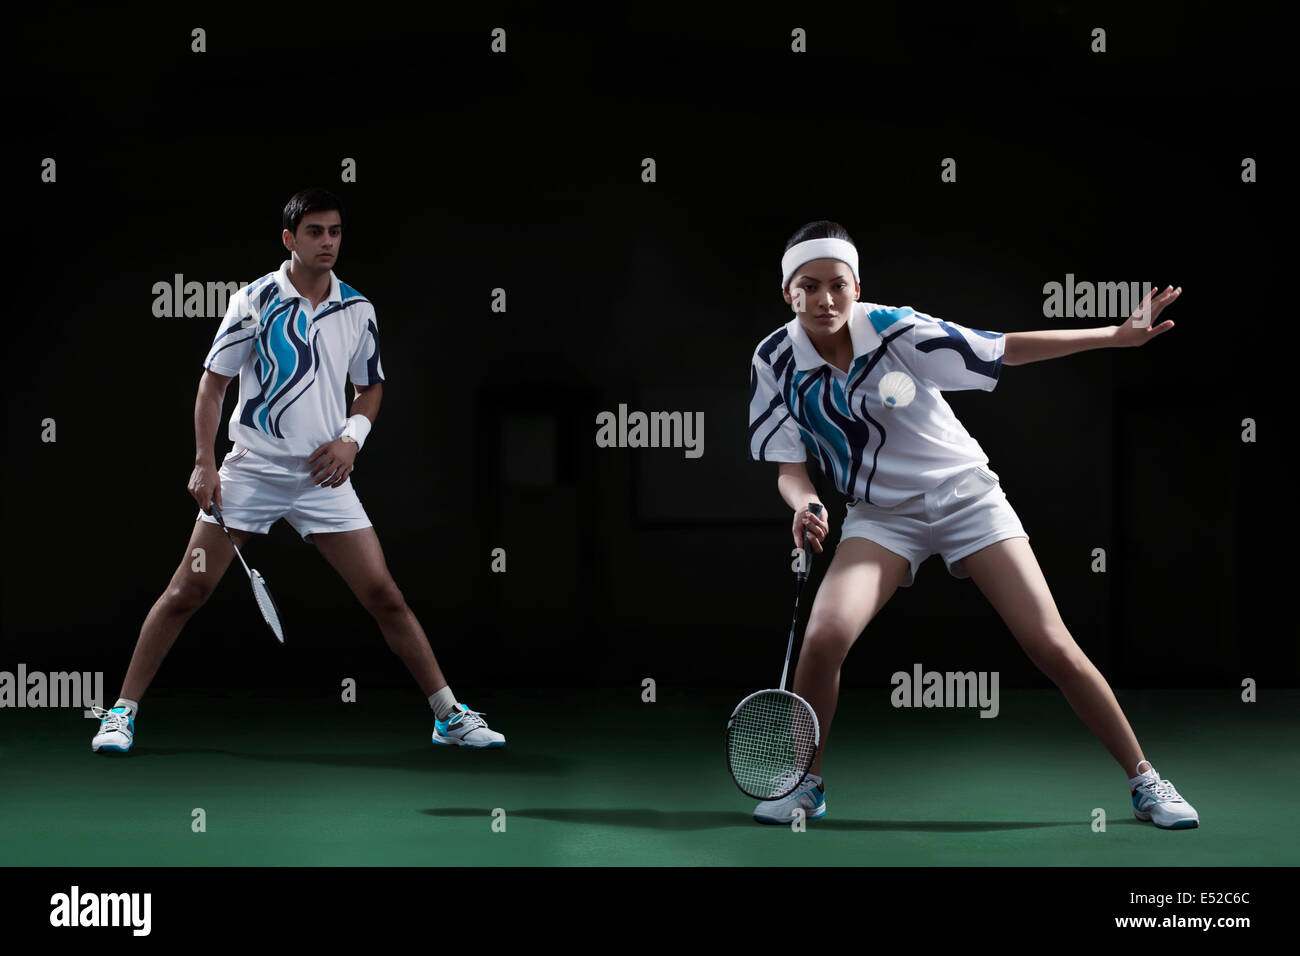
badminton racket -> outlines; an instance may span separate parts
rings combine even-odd
[[[798,603],[811,561],[806,528],[802,532],[802,554],[796,574],[796,601],[779,688],[758,691],[746,697],[737,705],[727,723],[726,742],[728,767],[738,788],[748,796],[762,800],[780,799],[795,791],[805,778],[816,756],[819,745],[819,727],[816,713],[806,700],[785,689],[798,614]],[[822,512],[821,503],[809,503],[809,509],[815,516]]]
[[[213,499],[209,510],[214,515],[229,539],[250,580],[255,601],[265,621],[281,644],[285,641],[284,633],[278,610],[263,576],[255,569],[251,569],[240,553],[239,549],[224,522],[221,510]]]

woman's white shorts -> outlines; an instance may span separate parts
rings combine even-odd
[[[849,506],[841,535],[841,541],[854,537],[866,538],[907,559],[910,567],[899,586],[911,586],[921,563],[932,554],[940,554],[954,578],[969,578],[961,559],[998,541],[1013,537],[1028,537],[1018,517],[1008,502],[997,475],[982,465],[949,479],[932,491],[905,501],[889,509],[882,509],[860,501]]]
[[[372,526],[352,484],[351,476],[337,488],[315,485],[309,470],[295,470],[257,455],[245,448],[236,448],[224,459],[219,471],[222,494],[222,517],[227,527],[263,534],[282,516],[305,540],[310,534],[356,530]],[[216,525],[216,517],[199,510],[198,518]]]

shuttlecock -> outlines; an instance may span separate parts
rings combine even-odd
[[[879,391],[883,404],[889,408],[900,408],[908,405],[914,398],[916,389],[913,380],[907,375],[901,372],[891,372],[883,376],[879,384]]]

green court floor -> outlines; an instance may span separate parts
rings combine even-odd
[[[429,741],[433,718],[417,691],[362,691],[360,703],[256,693],[236,697],[159,691],[144,700],[134,753],[121,759],[92,755],[88,744],[98,723],[66,710],[0,710],[0,865],[52,866],[223,865],[834,865],[1263,866],[1300,864],[1300,821],[1295,805],[1300,691],[1272,691],[1258,704],[1240,704],[1232,690],[1116,692],[1149,756],[1202,815],[1199,830],[1162,831],[1132,818],[1124,775],[1055,690],[1002,691],[1000,716],[982,720],[974,710],[895,710],[885,690],[844,692],[825,758],[828,816],[801,831],[757,825],[724,767],[723,725],[742,688],[725,694],[660,691],[657,703],[643,703],[635,683],[625,693],[574,691],[546,696],[475,692],[465,698],[510,740],[503,750],[476,752],[435,748]],[[1105,833],[1090,828],[1095,807],[1108,816]],[[192,832],[195,808],[205,811],[206,832]],[[494,810],[504,811],[505,830],[493,829]]]

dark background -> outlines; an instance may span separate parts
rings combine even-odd
[[[1115,687],[1236,687],[1244,677],[1293,686],[1297,676],[1289,584],[1294,499],[1283,388],[1292,374],[1290,138],[1294,107],[1284,24],[1262,6],[1162,5],[1120,15],[1071,4],[1025,4],[956,13],[798,9],[784,16],[655,12],[583,20],[476,9],[452,19],[297,20],[286,13],[130,16],[47,10],[23,32],[23,74],[10,93],[8,139],[21,220],[9,239],[24,281],[10,283],[3,513],[6,564],[0,669],[102,670],[112,701],[143,619],[183,555],[197,509],[185,489],[192,466],[194,392],[221,316],[154,318],[155,281],[250,282],[281,264],[280,209],[295,190],[321,184],[343,198],[348,220],[336,274],[375,303],[386,380],[384,404],[353,479],[400,585],[455,688],[493,686],[767,686],[776,680],[793,596],[788,510],[776,492],[776,465],[751,463],[746,446],[748,364],[756,343],[791,317],[776,284],[784,242],[805,221],[826,217],[845,224],[861,251],[864,300],[911,307],[971,327],[1005,332],[1118,324],[1118,319],[1043,318],[1043,283],[1066,279],[1183,285],[1172,331],[1141,349],[1095,351],[1004,371],[995,391],[947,393],[950,404],[987,453],[1027,531],[1067,627]],[[411,686],[371,619],[320,556],[282,521],[246,551],[271,584],[291,637],[281,648],[262,626],[238,564],[183,634],[154,684],[336,692],[340,678]],[[1048,686],[971,581],[956,581],[934,556],[871,624],[844,666],[844,685],[884,685],[899,668],[1000,670],[1003,685]],[[705,413],[705,450],[596,448],[596,413],[628,408]],[[1088,53],[1090,28],[1106,27],[1110,53]],[[789,53],[791,27],[809,30],[809,54]],[[508,28],[508,54],[489,53],[489,30]],[[215,451],[221,457],[237,384],[232,382]],[[191,27],[207,28],[208,53],[189,53]],[[844,507],[818,474],[837,532]],[[357,160],[359,183],[339,183],[342,158]],[[58,184],[38,180],[45,156],[58,160]],[[957,183],[939,182],[942,158],[957,158]],[[1240,182],[1245,156],[1258,160],[1259,183]],[[507,549],[508,573],[489,572],[494,547]],[[56,419],[58,442],[40,442],[43,418]],[[645,156],[656,158],[658,182],[640,182]],[[1257,421],[1258,443],[1239,440],[1245,417]],[[508,293],[506,314],[489,310],[495,287]],[[1107,550],[1107,573],[1089,570],[1097,547]]]

